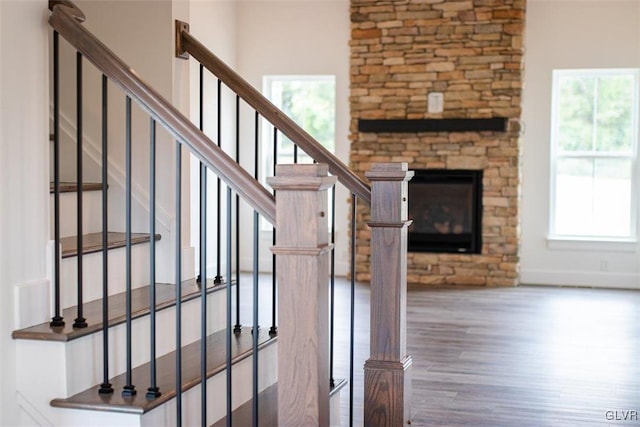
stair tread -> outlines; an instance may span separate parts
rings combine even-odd
[[[102,232],[83,234],[83,254],[88,254],[102,251]],[[62,251],[62,258],[72,257],[77,255],[77,236],[68,236],[60,239]],[[126,234],[122,232],[108,232],[107,240],[109,249],[121,248],[125,246]],[[138,244],[150,242],[150,235],[147,233],[132,233],[131,240],[133,245]],[[155,234],[155,241],[161,240],[160,234]]]
[[[63,193],[77,192],[77,182],[71,182],[66,181],[64,182],[60,182],[60,192]],[[83,191],[101,191],[103,188],[103,184],[99,182],[83,182],[82,187]],[[54,193],[54,182],[50,182],[50,193]]]
[[[258,394],[258,403],[259,425],[267,427],[277,426],[277,400],[277,383],[270,386]],[[248,426],[253,425],[253,399],[250,399],[232,412],[233,425]],[[210,427],[227,427],[227,417],[223,417]]]
[[[65,326],[59,327],[51,327],[48,322],[12,332],[13,339],[24,339],[54,341],[70,341],[102,330],[103,325],[102,318],[102,299],[98,300],[90,301],[83,303],[83,314],[88,324],[87,328],[73,328],[73,321],[77,314],[76,306],[70,307],[63,310],[63,316],[65,320]],[[149,314],[149,299],[150,287],[149,285],[134,289],[131,296],[132,306],[132,315],[134,319]],[[114,326],[125,322],[125,292],[113,295],[108,297],[109,311],[109,326]],[[156,286],[156,308],[159,310],[175,305],[175,285],[159,283]],[[200,295],[201,291],[193,278],[182,283],[182,298],[183,302],[196,298]],[[207,282],[208,293],[224,289],[226,285],[214,284],[211,278]]]
[[[97,410],[136,414],[143,414],[161,405],[176,396],[175,380],[176,352],[171,352],[157,359],[157,385],[162,395],[154,399],[147,399],[146,394],[146,388],[149,384],[149,363],[144,364],[132,370],[132,382],[137,388],[137,394],[131,397],[123,397],[121,392],[126,382],[125,373],[110,380],[114,390],[114,394],[102,395],[98,394],[99,386],[96,386],[68,398],[51,400],[51,405],[55,407]],[[201,340],[195,342],[182,347],[182,388],[183,392],[196,385],[200,384],[200,372]],[[226,369],[226,331],[222,330],[207,336],[207,374],[208,378]],[[251,333],[247,331],[231,337],[232,363],[234,364],[250,356],[252,352],[253,338]],[[263,348],[275,342],[276,337],[269,337],[267,329],[262,329],[258,335],[259,348]]]
[[[273,384],[258,394],[258,403],[259,425],[262,427],[270,427],[278,425],[277,408],[277,384]],[[253,421],[253,402],[251,398],[232,412],[232,420],[235,425],[252,425]],[[330,397],[343,388],[348,382],[343,379],[337,379],[334,386],[330,391]],[[210,427],[226,427],[227,423],[227,418],[223,417]]]

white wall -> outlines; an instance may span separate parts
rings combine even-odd
[[[46,272],[46,249],[48,238],[48,218],[44,213],[48,212],[48,95],[47,0],[2,0],[0,4],[0,94],[0,327],[0,426],[11,426],[20,424],[15,386],[15,347],[10,335],[15,326],[15,317],[18,313],[14,303],[14,295],[27,288],[39,287],[47,289]]]
[[[191,3],[189,23],[191,33],[212,52],[232,68],[236,68],[237,1],[195,1]],[[205,69],[204,76],[204,132],[217,144],[217,79]],[[215,207],[216,193],[216,177],[211,171],[208,175],[208,198],[209,202],[208,219],[207,277],[214,277],[216,273],[216,211]],[[229,90],[223,89],[221,116],[222,121],[221,132],[221,144],[228,153],[235,153],[235,97]],[[191,217],[192,225],[190,238],[195,250],[196,270],[199,271],[199,161],[191,155]],[[198,125],[200,119],[199,106],[199,63],[193,59],[188,62],[190,66],[191,120]],[[223,184],[221,198],[221,214],[223,234],[226,227],[226,188]],[[226,253],[224,244],[221,246],[221,275],[225,275]]]
[[[191,3],[190,32],[258,90],[262,90],[263,75],[278,74],[336,74],[337,95],[336,148],[338,155],[346,164],[349,152],[348,129],[349,118],[348,103],[349,67],[349,1],[240,1],[195,1]],[[337,267],[338,275],[347,272],[348,205],[344,202],[349,198],[345,190],[337,195],[337,260],[342,260]],[[241,163],[252,174],[254,160],[253,155],[254,127],[253,112],[242,104],[241,113]],[[235,154],[235,97],[224,87],[222,113],[222,144],[228,153]],[[241,206],[241,270],[252,269],[253,222],[252,211],[244,202]],[[205,72],[205,132],[217,143],[215,79]],[[191,240],[198,254],[198,184],[199,176],[197,160],[192,160],[191,172],[192,188],[192,227]],[[199,121],[197,92],[199,68],[195,61],[191,61],[191,117],[195,124]],[[267,272],[271,270],[271,232],[262,232],[260,243],[260,269]],[[207,275],[213,277],[215,266],[215,229],[209,227]],[[209,174],[209,201],[215,198],[215,177]],[[225,209],[226,193],[223,185],[222,206],[222,220],[225,225]],[[208,213],[210,224],[216,224],[213,203]],[[223,263],[226,255],[224,246],[221,251]]]
[[[640,2],[633,0],[626,1],[530,0],[527,7],[525,43],[525,72],[523,98],[523,118],[525,126],[523,141],[523,157],[521,283],[640,288],[640,247],[637,243],[628,245],[569,242],[548,242],[547,237],[549,226],[550,119],[552,70],[566,68],[587,68],[640,67]]]
[[[336,155],[347,164],[349,149],[348,133],[349,119],[348,89],[349,85],[349,62],[350,14],[348,1],[242,1],[238,2],[237,69],[241,75],[261,91],[263,75],[310,74],[327,74],[336,75]],[[337,193],[336,274],[345,274],[349,257],[347,244],[348,226],[348,194],[341,190]],[[243,142],[247,148],[243,153],[243,162],[250,171],[253,167],[252,129],[249,125],[244,133]],[[260,252],[268,255],[271,244],[271,232],[261,235]],[[252,232],[242,234],[242,246],[251,249]],[[253,220],[249,212],[241,220],[244,228],[251,231]],[[271,257],[261,256],[268,264],[261,267],[270,270]],[[243,264],[245,268],[249,267],[250,260],[245,258]]]
[[[141,79],[149,84],[167,99],[186,112],[189,107],[187,66],[174,58],[174,18],[187,19],[190,2],[166,0],[148,1],[80,0],[75,3],[82,9],[88,20],[83,25],[135,71]],[[158,255],[157,272],[159,281],[174,281],[173,261],[175,250],[175,140],[168,135],[161,126],[157,124],[156,177],[157,181],[156,204],[157,214],[156,231],[163,236],[158,245]],[[109,85],[109,228],[114,231],[124,231],[125,224],[124,209],[125,152],[124,145],[124,96],[121,90],[114,85]],[[132,111],[132,153],[133,199],[132,212],[134,232],[146,232],[149,228],[148,214],[149,206],[149,116],[139,108],[134,100]],[[99,160],[101,139],[100,132],[100,74],[91,64],[84,65],[84,86],[85,90],[84,125],[85,152],[92,152],[94,161],[88,161],[85,167],[100,170]],[[61,112],[73,118],[74,98],[62,102]],[[189,247],[183,243],[183,255],[191,258]],[[188,235],[189,221],[183,221],[183,231]],[[95,171],[85,170],[85,178],[95,176]],[[73,54],[65,53],[66,58],[74,65]],[[188,178],[188,162],[183,163],[183,171]],[[185,277],[193,277],[192,268],[188,268]],[[182,212],[188,218],[189,211],[188,206]],[[71,85],[70,94],[76,93]],[[188,190],[188,179],[184,185]]]

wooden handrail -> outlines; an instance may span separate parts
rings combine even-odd
[[[180,43],[179,49],[189,53],[233,91],[273,125],[302,149],[307,154],[317,162],[327,164],[331,173],[363,202],[367,205],[371,205],[371,190],[368,184],[359,177],[332,153],[323,146],[238,74],[210,51],[187,31],[183,28],[180,32],[178,39]]]
[[[272,194],[239,165],[178,110],[155,90],[138,77],[136,73],[77,21],[72,9],[68,7],[54,7],[48,23],[113,82],[117,85],[128,95],[139,103],[141,107],[179,141],[189,147],[195,156],[214,172],[230,187],[271,223],[275,225],[275,200]]]
[[[49,10],[53,11],[55,7],[59,5],[66,7],[70,9],[70,13],[77,22],[83,23],[86,19],[86,18],[82,10],[74,3],[70,0],[49,0],[48,6]]]

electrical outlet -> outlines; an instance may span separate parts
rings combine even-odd
[[[600,265],[600,270],[603,272],[607,272],[608,270],[608,262],[606,260],[602,259],[601,258]]]

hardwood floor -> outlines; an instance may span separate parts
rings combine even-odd
[[[517,288],[411,288],[408,295],[408,349],[413,358],[413,397],[412,402],[413,426],[567,426],[640,425],[640,292],[634,291],[521,286]],[[357,302],[355,375],[354,382],[354,425],[362,425],[362,365],[367,358],[368,286],[358,285],[356,290]],[[349,425],[346,417],[348,393],[343,393],[343,425]],[[343,294],[344,283],[340,283],[339,296]]]
[[[640,292],[634,291],[521,286],[517,288],[410,288],[408,295],[407,322],[408,351],[413,357],[412,426],[481,426],[502,427],[519,426],[552,427],[613,425],[618,426],[639,426],[640,419]],[[341,417],[343,426],[349,426],[349,389],[353,389],[353,426],[363,426],[363,365],[369,354],[369,285],[357,284],[355,290],[356,335],[353,380],[341,393]],[[336,285],[334,378],[349,378],[349,316],[350,286],[344,279],[338,279]],[[270,302],[272,297],[270,276],[261,275],[259,322],[265,334],[271,324]],[[253,322],[251,313],[252,289],[247,274],[241,281],[241,321],[248,330]]]

